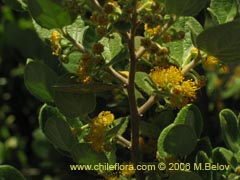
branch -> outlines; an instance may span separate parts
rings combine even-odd
[[[131,149],[132,145],[133,144],[122,136],[120,135],[116,135],[116,139],[121,143],[125,145],[128,149]]]
[[[66,30],[62,29],[61,31],[64,37],[67,39],[76,47],[83,53],[86,53],[87,51],[83,45],[78,42],[73,38],[72,38],[68,32]]]
[[[138,112],[140,116],[144,116],[143,115],[149,108],[151,108],[152,105],[154,105],[157,99],[157,95],[152,95],[154,96],[150,96],[148,100],[140,107],[138,108]]]
[[[108,70],[118,79],[125,85],[128,85],[128,79],[123,76],[111,66],[107,68],[109,69]]]
[[[103,12],[103,8],[102,7],[99,3],[98,0],[90,0],[95,9],[96,9],[101,12]]]
[[[137,21],[136,2],[134,9],[133,7],[132,20],[132,27],[130,33],[130,39],[126,40],[128,41],[128,45],[130,56],[130,67],[128,83],[129,82],[127,89],[128,90],[129,106],[130,110],[131,126],[131,140],[132,144],[131,153],[131,158],[134,165],[135,166],[137,166],[139,162],[140,157],[139,152],[139,130],[140,118],[137,105],[135,91],[135,78],[137,59],[135,53],[135,35],[136,31]],[[136,176],[136,180],[141,180],[142,178],[141,173],[140,171],[136,171],[135,176]]]
[[[196,66],[197,64],[202,58],[200,51],[198,49],[198,53],[196,57],[188,64],[183,68],[181,72],[182,72],[183,75],[187,74],[190,70]]]

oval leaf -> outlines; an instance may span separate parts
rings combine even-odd
[[[182,108],[178,114],[174,122],[174,124],[185,124],[190,126],[194,129],[197,136],[200,137],[202,131],[203,125],[203,121],[201,113],[198,108],[198,107],[192,104],[191,104]]]
[[[208,1],[209,0],[165,0],[166,8],[168,13],[173,14],[175,14],[179,16],[193,16],[198,14],[204,7]]]
[[[159,138],[158,139],[158,145],[157,143],[158,148],[158,152],[160,157],[163,158],[167,157],[169,155],[165,150],[163,146],[163,145],[165,141],[165,139],[168,133],[174,126],[174,124],[171,124],[169,125],[165,128],[163,130],[160,134]]]
[[[77,140],[74,138],[69,125],[64,119],[56,116],[54,116],[49,118],[48,118],[43,129],[43,131],[46,136],[54,146],[64,151],[69,152],[74,145],[77,144]]]
[[[199,151],[196,156],[196,164],[201,165],[198,167],[203,168],[202,165],[204,166],[207,163],[211,163],[210,159],[207,154],[203,151]],[[199,170],[196,172],[204,179],[213,179],[213,172],[211,170],[207,170],[203,171]]]
[[[20,171],[13,167],[8,165],[1,165],[0,168],[0,179],[7,180],[27,180],[24,177],[20,172]]]
[[[143,72],[136,72],[136,76],[135,81],[137,87],[143,92],[149,95],[150,95],[154,94],[152,93],[158,90],[151,78],[147,73]]]
[[[239,61],[240,59],[240,22],[238,21],[234,21],[232,22],[231,22],[216,26],[203,31],[197,38],[196,43],[198,47],[198,48],[215,57],[222,61],[227,62]]]
[[[213,150],[213,155],[212,160],[214,164],[218,164],[217,163],[225,165],[230,165],[232,167],[227,167],[227,168],[231,168],[235,169],[238,165],[237,159],[234,157],[234,153],[231,151],[225,148],[222,147],[218,147]]]
[[[98,153],[94,151],[90,145],[91,144],[85,143],[79,143],[72,148],[71,153],[73,158],[76,163],[80,164],[95,165],[100,163],[101,164],[108,163],[108,159],[107,158],[103,152]]]
[[[163,146],[159,148],[162,149],[166,152],[177,156],[182,156],[190,154],[194,149],[197,143],[197,139],[196,135],[194,131],[190,126],[183,124],[178,124],[176,125],[174,124],[167,127],[167,130],[163,131],[164,134],[162,136],[159,141],[160,144],[158,145]]]
[[[57,79],[58,75],[51,69],[46,65],[43,63],[39,61],[31,61],[26,65],[24,75],[24,82],[26,87],[30,92],[32,94],[40,100],[44,102],[53,102],[52,95],[53,93],[51,89],[51,86],[54,85]]]
[[[220,123],[221,127],[222,135],[225,143],[232,151],[237,152],[240,150],[240,132],[238,126],[238,120],[236,115],[229,109],[225,109],[221,111],[219,115],[220,119]]]
[[[43,27],[48,28],[46,29],[60,28],[64,26],[68,25],[72,23],[76,17],[77,16],[73,16],[68,9],[67,9],[65,5],[64,7],[61,1],[53,0],[28,0],[27,2],[30,13],[35,21],[40,25]]]
[[[90,93],[99,92],[108,91],[122,87],[117,85],[111,84],[106,84],[95,83],[91,84],[73,84],[62,86],[60,85],[56,85],[52,87],[56,90],[54,91],[63,92],[74,93],[78,94],[85,93]]]
[[[216,18],[217,22],[220,24],[232,21],[237,14],[237,4],[236,0],[211,0],[210,7],[211,8],[208,8],[209,11],[214,18]]]
[[[81,92],[83,93],[65,92],[61,92],[56,90],[56,88],[52,88],[54,89],[54,100],[56,105],[61,112],[66,116],[70,118],[81,117],[83,117],[94,110],[95,108],[96,103],[96,99],[95,94],[91,93]],[[71,78],[72,74],[66,74],[59,78],[59,79],[56,84],[56,86],[68,86],[68,84],[71,84],[76,83],[74,79]]]

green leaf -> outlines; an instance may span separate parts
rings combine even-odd
[[[105,37],[100,40],[100,44],[101,42],[104,46],[104,53],[103,51],[102,55],[104,58],[107,64],[108,63],[113,59],[113,58],[119,54],[119,53],[123,48],[121,37],[118,33],[113,33],[110,38]]]
[[[157,91],[158,90],[151,78],[147,73],[143,72],[136,72],[135,79],[136,86],[142,91],[148,95],[152,95],[154,91]]]
[[[81,17],[82,16],[78,16],[73,23],[65,27],[65,29],[72,38],[76,41],[80,43],[84,42],[83,41],[84,34],[85,32],[89,27],[90,26],[85,26],[85,24]]]
[[[166,8],[168,13],[173,14],[175,14],[179,16],[194,16],[198,14],[205,6],[208,1],[209,0],[165,0]]]
[[[118,89],[122,87],[119,85],[110,84],[100,83],[94,83],[90,84],[78,84],[60,85],[56,85],[52,87],[58,92],[64,92],[77,94],[88,93],[93,93],[97,92],[110,91],[114,89]]]
[[[226,63],[228,62],[239,61],[240,57],[240,32],[239,34],[240,28],[240,22],[238,21],[235,21],[231,22],[215,26],[205,30],[197,37],[197,41],[196,41],[198,48],[204,51],[209,55],[211,55]]]
[[[48,29],[57,28],[61,28],[72,23],[75,20],[76,16],[75,16],[63,5],[63,1],[51,0],[28,0],[28,6],[30,13],[35,21],[41,26]]]
[[[180,171],[174,171],[170,174],[169,179],[170,180],[202,180],[202,178],[198,175],[192,172]]]
[[[81,143],[77,144],[72,148],[71,153],[73,158],[76,163],[81,164],[92,165],[108,163],[108,159],[107,158],[103,152],[98,152],[100,153],[95,152],[90,145],[91,144],[85,143]]]
[[[19,11],[23,10],[26,10],[27,6],[24,0],[4,0],[4,3],[9,6],[13,9],[16,10],[21,10]]]
[[[158,151],[158,153],[161,158],[165,158],[169,156],[168,152],[165,151],[164,147],[164,143],[168,134],[170,131],[175,125],[173,123],[169,125],[165,128],[163,130],[160,134],[159,138],[158,139],[157,145]]]
[[[44,102],[53,102],[52,96],[53,92],[52,93],[51,87],[56,81],[58,77],[58,75],[51,69],[46,65],[39,61],[31,61],[26,65],[25,69],[24,78],[25,85],[26,87],[30,92],[32,94],[40,100]]]
[[[232,21],[235,17],[237,14],[237,4],[236,0],[211,0],[210,7],[209,6],[208,10],[211,14],[217,21],[220,25],[221,24]]]
[[[221,92],[221,96],[223,99],[227,99],[235,95],[238,95],[240,90],[240,77],[236,75],[234,75],[233,78],[230,79],[224,87],[224,88]]]
[[[212,147],[211,142],[209,138],[210,137],[204,137],[202,138],[198,141],[196,148],[195,149],[195,150],[200,151],[200,150],[205,152],[206,153],[208,157],[212,157]]]
[[[140,135],[149,137],[150,138],[157,138],[161,130],[160,128],[151,123],[145,122],[146,121],[141,121],[140,124],[140,132],[139,130]]]
[[[128,49],[126,48],[122,48],[119,53],[115,56],[102,67],[107,67],[116,63],[122,61],[128,57]]]
[[[106,137],[107,137],[111,138],[116,136],[117,135],[122,135],[126,130],[128,125],[129,119],[129,117],[123,117],[116,119],[114,122],[114,127],[108,131]]]
[[[229,165],[231,166],[228,168],[231,168],[235,169],[238,165],[238,163],[235,157],[234,156],[233,152],[225,148],[222,147],[218,147],[213,150],[213,155],[212,159],[214,164],[218,164],[217,163],[228,166]]]
[[[131,23],[123,20],[119,20],[121,21],[118,21],[114,23],[113,22],[113,27],[118,31],[122,33],[125,33],[131,29],[132,25]]]
[[[195,39],[203,30],[202,26],[200,24],[195,18],[191,17],[180,17],[174,24],[170,30],[171,32],[171,29],[175,29],[177,31],[183,30],[185,32],[185,36],[184,39],[167,43],[166,44],[170,51],[170,56],[173,61],[173,63],[177,63],[177,65],[183,67],[187,64],[188,64],[191,59],[192,59],[191,55],[191,51],[194,47],[193,45],[193,41],[195,41]]]
[[[48,118],[43,129],[43,131],[46,136],[54,146],[64,151],[69,152],[73,146],[77,144],[77,140],[73,137],[69,124],[62,118],[55,116]]]
[[[81,92],[83,93],[66,92],[62,92],[55,89],[57,88],[53,88],[54,90],[54,100],[56,105],[61,112],[66,116],[70,118],[74,118],[79,116],[82,117],[86,116],[88,113],[92,112],[95,108],[96,103],[96,99],[95,94],[91,93]],[[65,74],[59,78],[57,82],[54,86],[67,86],[70,84],[74,84],[75,82],[76,84],[75,79],[71,78],[72,74]]]
[[[163,129],[167,126],[174,121],[175,117],[175,113],[171,110],[163,110],[160,112],[158,112],[151,115],[151,117],[149,117],[149,121],[153,124],[161,129]]]
[[[190,126],[194,129],[197,136],[198,137],[200,137],[203,127],[203,121],[201,113],[197,106],[193,105],[194,104],[190,104],[188,105],[187,105],[180,110],[174,122],[174,124],[185,124]]]
[[[197,139],[196,135],[194,131],[190,126],[183,124],[172,124],[168,126],[168,127],[164,129],[160,135],[158,143],[159,154],[161,154],[161,150],[162,152],[163,150],[169,154],[172,154],[176,156],[182,156],[190,154],[194,149],[197,143]],[[163,155],[167,155],[165,154],[163,153]]]
[[[49,105],[48,104],[44,104],[41,108],[39,114],[39,118],[38,116],[40,127],[43,131],[45,126],[45,125],[48,119],[48,118],[53,117],[62,117],[62,116],[57,108]]]
[[[100,36],[96,34],[95,29],[95,27],[91,26],[86,26],[86,28],[84,28],[83,34],[83,38],[82,43],[85,48],[91,50],[94,43],[95,43],[101,39],[101,37]]]
[[[196,164],[200,165],[201,168],[205,168],[203,166],[207,163],[211,163],[210,159],[207,154],[203,151],[199,151],[196,156]],[[207,170],[203,171],[200,170],[196,171],[199,175],[201,177],[204,179],[208,179],[209,180],[213,179],[213,172],[211,170]]]
[[[3,180],[26,180],[24,176],[20,173],[20,171],[13,167],[9,165],[1,165],[0,168],[0,179]]]
[[[68,63],[67,61],[67,63],[62,63],[63,67],[70,73],[71,73],[75,74],[77,71],[79,67],[80,62],[82,55],[82,53],[78,51],[74,51],[70,53],[69,53],[66,58],[67,58]]]
[[[240,151],[240,136],[239,125],[237,117],[230,109],[223,109],[219,114],[221,129],[222,134],[224,141],[228,148],[229,148],[233,151],[236,152]]]

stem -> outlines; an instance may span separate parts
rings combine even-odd
[[[86,53],[87,51],[83,45],[78,42],[73,38],[72,38],[68,32],[66,30],[62,29],[61,31],[64,37],[67,39],[76,47],[83,53]]]
[[[108,70],[118,79],[125,85],[128,85],[128,79],[123,76],[111,66],[107,68],[109,69]]]
[[[79,128],[82,130],[89,128],[91,126],[88,124],[86,124],[82,126]]]
[[[182,74],[184,75],[188,73],[191,69],[197,65],[197,64],[202,58],[200,51],[198,51],[198,53],[196,57],[188,64],[182,69]]]
[[[101,6],[97,0],[90,0],[95,9],[96,9],[101,12],[103,12],[103,10]]]
[[[152,95],[154,96],[150,96],[148,100],[139,108],[138,107],[138,112],[140,116],[144,116],[143,115],[154,103],[155,105],[155,103],[157,99],[157,95]]]
[[[122,136],[120,135],[116,135],[116,139],[121,143],[127,147],[129,149],[131,149],[132,143],[126,139]]]
[[[134,11],[132,15],[132,27],[130,35],[130,39],[128,39],[128,46],[130,54],[130,67],[129,78],[128,82],[129,82],[127,90],[128,90],[129,102],[130,109],[131,125],[131,136],[132,148],[131,155],[132,161],[135,166],[138,164],[139,160],[139,140],[138,142],[139,136],[139,127],[140,117],[138,111],[136,99],[135,94],[135,77],[137,60],[135,54],[135,41],[134,41],[136,29],[137,21],[137,19],[136,6],[133,11]],[[136,179],[139,180],[141,179],[140,173],[137,170],[136,175]]]

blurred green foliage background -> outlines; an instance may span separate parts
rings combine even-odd
[[[31,58],[48,61],[48,64],[53,64],[58,62],[51,54],[51,50],[47,44],[42,42],[34,31],[31,19],[27,11],[18,9],[14,10],[2,1],[0,1],[0,79],[0,164],[8,164],[13,166],[22,171],[25,177],[30,180],[52,180],[75,179],[81,177],[85,177],[88,179],[96,179],[84,172],[71,172],[69,169],[69,164],[72,164],[71,160],[57,152],[45,137],[39,128],[38,120],[37,116],[41,103],[36,99],[26,90],[23,79],[24,67],[27,58]]]

